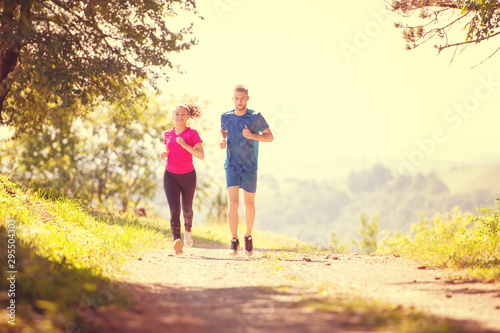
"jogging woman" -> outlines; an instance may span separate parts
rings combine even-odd
[[[169,206],[171,216],[170,223],[174,241],[174,248],[175,254],[183,254],[183,244],[181,240],[181,230],[180,215],[182,206],[184,222],[184,245],[189,248],[193,245],[193,240],[191,231],[193,216],[193,211],[192,206],[196,185],[196,172],[194,168],[192,155],[193,156],[203,161],[204,157],[204,152],[201,139],[197,131],[187,126],[187,123],[190,118],[201,118],[201,112],[199,107],[191,104],[183,104],[175,108],[172,115],[175,125],[173,129],[169,130],[164,133],[164,140],[166,148],[166,152],[162,152],[160,156],[162,159],[167,158],[166,169],[164,175],[164,189]]]

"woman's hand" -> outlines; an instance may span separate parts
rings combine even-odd
[[[180,137],[177,137],[176,139],[177,143],[181,145],[182,146],[184,146],[186,144],[184,139]]]
[[[226,139],[223,139],[220,143],[220,147],[221,149],[225,149],[226,147]]]
[[[168,157],[168,151],[164,152],[161,152],[160,157],[162,159],[164,159]]]

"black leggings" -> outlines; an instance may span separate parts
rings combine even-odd
[[[196,174],[195,170],[185,174],[175,174],[165,170],[163,183],[166,196],[170,209],[171,218],[170,219],[171,230],[173,235],[174,240],[180,238],[181,234],[180,229],[181,195],[182,193],[182,207],[185,231],[191,231],[193,215],[192,205],[196,186]]]

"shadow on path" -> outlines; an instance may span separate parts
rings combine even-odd
[[[331,311],[321,311],[298,306],[300,295],[264,287],[222,288],[191,288],[168,286],[158,283],[146,285],[138,284],[129,284],[125,287],[133,296],[135,304],[129,311],[103,310],[99,312],[95,323],[100,327],[94,333],[171,332],[193,333],[204,332],[229,333],[252,332],[293,333],[312,332],[316,333],[331,332],[379,332],[381,327],[364,325],[359,314],[347,314]],[[470,332],[493,333],[498,331],[480,329],[475,323],[468,321],[445,320],[449,328],[444,330],[442,324],[426,331],[427,332]],[[462,327],[477,327],[468,331]],[[283,290],[289,289],[293,286],[283,286]],[[392,332],[385,328],[383,332]],[[439,319],[440,324],[444,321]]]
[[[101,312],[95,322],[102,327],[95,332],[103,333],[120,332],[177,332],[190,333],[201,332],[235,332],[339,332],[346,331],[349,324],[349,318],[343,315],[310,310],[296,307],[297,300],[294,295],[262,287],[227,288],[215,289],[191,288],[175,288],[156,284],[154,285],[128,285],[128,290],[134,294],[136,305],[128,311],[108,310]]]

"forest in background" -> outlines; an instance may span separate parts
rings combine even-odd
[[[301,240],[326,246],[330,244],[332,231],[338,237],[345,241],[356,235],[361,226],[360,215],[364,212],[368,217],[379,218],[379,230],[390,232],[409,232],[412,224],[418,222],[421,217],[430,217],[437,213],[451,212],[457,207],[460,212],[475,212],[477,207],[492,205],[499,191],[492,186],[491,190],[485,189],[486,186],[474,186],[475,190],[459,192],[450,190],[451,186],[443,181],[444,176],[435,172],[421,173],[395,178],[387,167],[378,164],[369,169],[351,172],[347,178],[341,181],[288,178],[282,180],[272,175],[260,175],[256,224],[259,229],[295,237]]]

